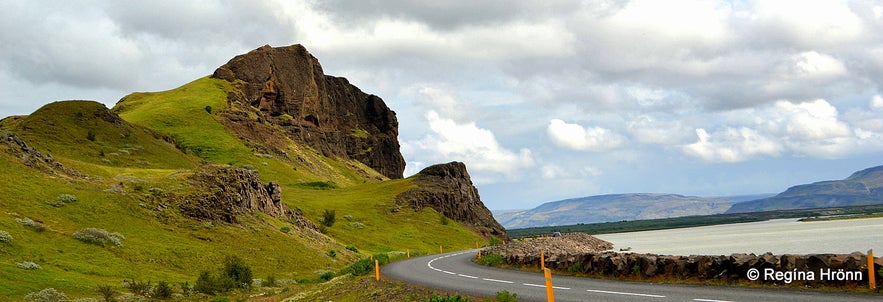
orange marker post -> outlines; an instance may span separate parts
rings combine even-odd
[[[875,265],[873,250],[872,249],[868,251],[867,262],[868,260],[869,284],[869,288],[872,289],[876,289],[876,282],[875,278],[876,272],[874,271]]]
[[[554,292],[551,274],[551,270],[547,269],[544,269],[545,285],[546,285],[547,299],[548,302],[554,302]]]
[[[481,251],[478,251],[477,258],[478,259],[480,260],[481,258]]]
[[[541,257],[540,262],[541,266],[541,270],[545,270],[546,269],[545,265],[544,256],[544,252],[541,252]]]
[[[375,260],[375,275],[376,281],[380,281],[380,274],[379,261],[377,260]]]

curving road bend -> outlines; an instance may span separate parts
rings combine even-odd
[[[790,301],[799,302],[832,301],[883,301],[883,295],[808,291],[792,289],[747,288],[741,287],[647,283],[560,276],[553,276],[555,302],[576,301],[630,301],[653,302],[676,301],[711,302],[734,301]],[[427,287],[446,291],[479,296],[494,296],[496,292],[504,290],[518,294],[518,301],[546,301],[544,278],[541,273],[502,269],[484,266],[471,262],[479,250],[465,251],[425,256],[391,263],[381,269],[383,274],[387,277]]]

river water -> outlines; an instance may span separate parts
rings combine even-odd
[[[860,252],[864,253],[873,248],[878,255],[883,255],[883,218],[803,222],[799,222],[795,219],[780,219],[767,221],[664,230],[609,234],[596,235],[596,237],[613,243],[616,249],[631,247],[633,252],[669,255],[729,255],[735,253],[750,253],[761,254],[767,252],[777,254],[844,253]]]

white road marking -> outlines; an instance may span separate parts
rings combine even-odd
[[[706,299],[693,299],[693,301],[704,302],[734,302],[732,301],[722,300]]]
[[[486,278],[482,278],[482,280],[494,282],[497,282],[509,284],[513,284],[515,282],[510,281],[494,279]]]
[[[545,285],[534,284],[526,283],[521,283],[526,286],[539,287],[545,288]],[[565,290],[569,290],[572,288],[554,286],[552,288],[556,289]]]
[[[665,298],[666,296],[659,295],[645,294],[638,293],[618,292],[613,291],[595,290],[586,290],[589,292],[599,293],[610,294],[624,295],[635,296],[647,297],[658,298]]]
[[[474,276],[467,275],[461,274],[456,274],[459,276],[468,278],[473,279],[478,279],[478,277]]]

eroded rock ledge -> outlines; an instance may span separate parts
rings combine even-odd
[[[414,182],[418,187],[405,192],[396,197],[396,203],[412,206],[416,211],[428,207],[480,234],[485,238],[496,237],[502,240],[509,240],[505,230],[493,217],[490,211],[485,206],[481,200],[477,189],[473,184],[464,163],[458,162],[434,165],[426,168],[415,176]]]
[[[317,230],[316,226],[304,217],[299,210],[293,210],[281,201],[281,188],[276,182],[264,183],[260,181],[257,171],[237,167],[214,165],[209,165],[204,167],[191,176],[189,180],[196,192],[180,198],[179,206],[183,214],[192,218],[233,223],[239,222],[238,216],[245,214],[256,212],[264,213],[273,217],[292,221],[298,226],[302,228]]]

